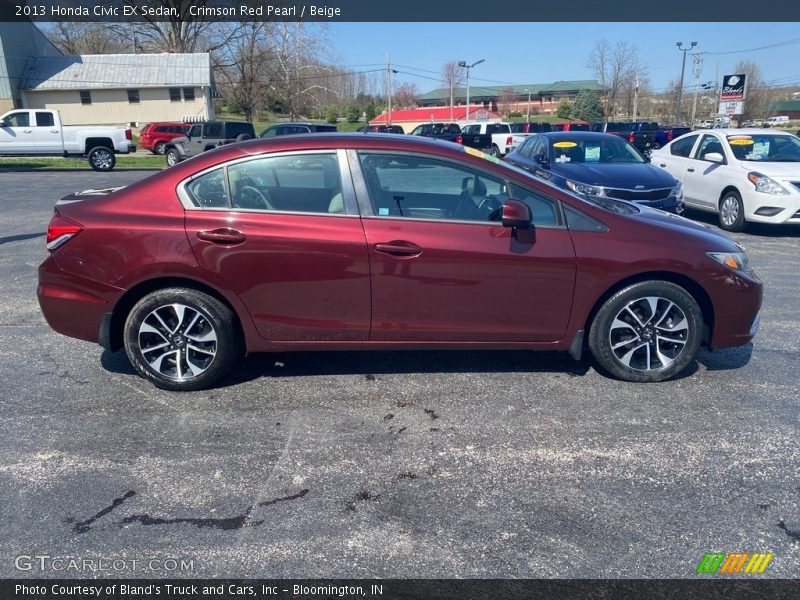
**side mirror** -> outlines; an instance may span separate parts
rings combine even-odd
[[[724,163],[724,159],[723,155],[717,152],[713,152],[707,154],[704,156],[705,160],[712,162],[721,164]]]
[[[3,127],[10,127],[10,119],[7,117],[3,119],[1,125]]]
[[[501,221],[503,226],[522,230],[526,230],[532,228],[532,216],[531,211],[528,205],[518,200],[510,199],[503,204]]]

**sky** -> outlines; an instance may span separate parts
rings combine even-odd
[[[329,40],[340,63],[356,70],[370,70],[385,65],[387,52],[391,55],[397,83],[413,81],[422,93],[441,87],[441,83],[427,78],[439,79],[442,65],[452,60],[486,61],[470,71],[470,85],[491,85],[549,83],[560,80],[595,79],[595,75],[585,64],[597,40],[604,38],[611,42],[626,41],[637,46],[641,62],[648,66],[651,90],[665,91],[670,80],[679,80],[683,53],[676,46],[676,42],[698,42],[697,49],[704,53],[700,83],[713,81],[718,68],[719,77],[733,73],[738,61],[753,60],[760,66],[765,81],[770,85],[795,84],[800,88],[800,30],[797,23],[333,23],[328,26]],[[693,86],[692,57],[689,53],[686,65],[685,86]],[[783,44],[777,47],[754,50],[775,44]]]

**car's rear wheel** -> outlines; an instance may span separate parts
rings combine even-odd
[[[719,204],[719,220],[721,228],[732,232],[742,232],[746,227],[747,223],[745,219],[743,203],[740,194],[735,190],[729,190],[723,194]]]
[[[205,293],[186,288],[168,288],[150,293],[137,302],[125,320],[124,343],[129,360],[140,375],[154,383],[159,388],[177,391],[185,391],[203,389],[210,386],[230,371],[240,354],[242,346],[238,327],[232,312],[225,304]]]
[[[650,281],[633,284],[617,292],[605,301],[592,322],[588,341],[590,350],[600,366],[614,377],[631,382],[655,382],[669,379],[684,370],[693,359],[700,345],[702,333],[702,314],[696,301],[686,290],[675,284],[664,281]]]
[[[499,158],[502,156],[498,146],[494,145],[490,148],[489,154],[492,156]]]
[[[116,159],[113,151],[109,148],[101,146],[98,146],[91,149],[87,155],[88,162],[93,170],[98,171],[110,171],[115,167]]]
[[[158,155],[162,155],[165,153],[166,149],[166,142],[161,141],[163,142],[159,142],[153,147],[153,152]]]

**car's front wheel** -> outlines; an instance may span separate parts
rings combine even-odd
[[[747,224],[744,214],[744,208],[741,196],[736,190],[728,190],[723,196],[720,201],[719,208],[719,219],[721,228],[732,232],[740,232],[745,230]]]
[[[673,283],[664,281],[648,281],[633,284],[615,293],[603,303],[590,326],[589,347],[598,364],[614,377],[631,382],[655,382],[669,379],[684,370],[693,359],[700,345],[702,333],[702,314],[696,301],[685,289]]]
[[[241,352],[242,344],[234,314],[226,305],[210,295],[189,288],[167,288],[150,293],[134,305],[125,322],[124,343],[129,360],[140,375],[162,389],[184,391],[205,389],[230,372]]]
[[[166,154],[166,161],[168,166],[174,166],[180,162],[180,156],[178,152],[175,148],[170,148]]]

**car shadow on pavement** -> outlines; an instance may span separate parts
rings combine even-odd
[[[774,225],[759,223],[749,223],[743,235],[750,235],[765,237],[800,237],[800,226],[796,225]],[[719,227],[719,216],[713,213],[687,208],[683,214],[684,217],[703,224],[712,225],[716,230],[723,231]],[[743,234],[732,234],[722,231],[729,235],[741,235]]]
[[[743,346],[731,348],[715,349],[701,348],[695,360],[705,366],[708,371],[721,371],[732,370],[744,367],[750,362],[752,356],[753,346],[752,342]]]

